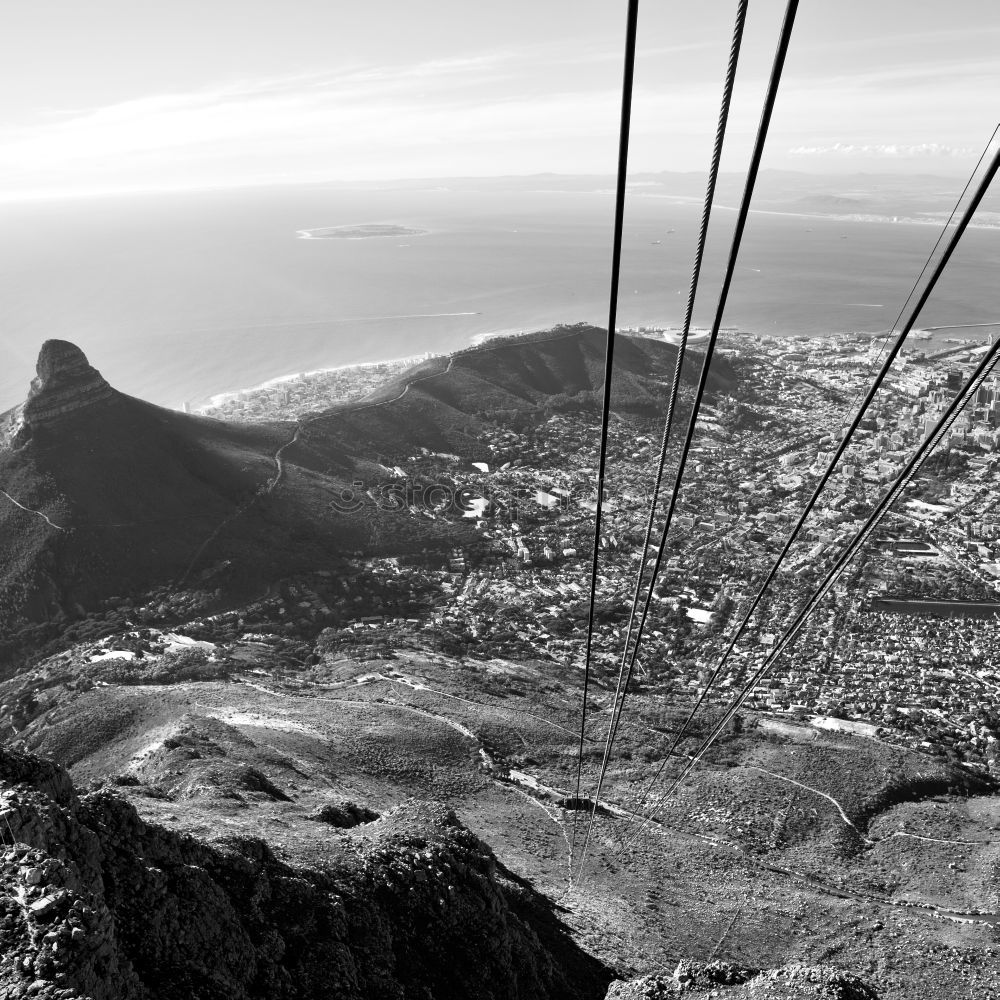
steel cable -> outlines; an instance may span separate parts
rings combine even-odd
[[[709,169],[707,188],[704,201],[681,333],[667,405],[656,476],[650,504],[643,548],[637,572],[634,592],[612,709],[605,749],[593,802],[596,810],[621,717],[620,698],[623,708],[626,669],[634,622],[638,610],[647,559],[653,535],[671,433],[706,242],[724,143],[746,17],[748,0],[738,0],[736,17],[724,82],[723,92]]]
[[[828,466],[819,481],[777,557],[708,680],[700,696],[673,740],[670,748],[632,813],[633,819],[646,801],[650,791],[662,774],[667,762],[672,756],[745,631],[751,618],[827,484],[891,367],[983,198],[1000,165],[1000,150],[998,150],[977,188],[941,258],[936,265],[909,318],[888,355]]]
[[[629,143],[638,11],[638,0],[629,0],[627,13],[620,124],[608,327],[607,333],[595,520],[595,526],[584,671],[584,682],[577,763],[575,800],[579,803],[585,735],[599,562],[606,462],[611,400],[614,349],[615,343]],[[575,855],[578,810],[574,810],[570,872],[572,878],[572,859]]]
[[[663,798],[671,796],[704,755],[742,706],[752,691],[794,639],[810,615],[824,598],[916,474],[930,454],[949,431],[953,423],[1000,359],[1000,338],[989,347],[976,369],[942,415],[858,532],[788,627],[773,650],[743,688],[671,785],[653,807],[653,814]],[[636,833],[641,833],[649,816]]]
[[[994,130],[953,207],[908,295],[904,301],[896,318],[882,340],[881,346],[877,355],[870,364],[864,379],[867,382],[876,366],[880,361],[891,336],[898,326],[907,306],[916,293],[918,287],[942,242],[975,178],[993,143],[1000,129],[999,123]],[[860,388],[846,412],[853,411],[861,397],[862,392]]]
[[[636,635],[636,639],[627,676],[631,676],[652,599],[656,577],[658,573],[692,442],[700,408],[706,390],[709,372],[749,213],[749,209],[763,154],[765,142],[774,108],[798,6],[798,0],[788,0],[768,83],[766,94],[738,212],[716,311],[707,342],[704,357],[686,434],[682,448],[650,583]],[[591,814],[580,866],[582,872],[594,824],[597,804],[595,800]]]

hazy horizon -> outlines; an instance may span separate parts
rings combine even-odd
[[[573,191],[612,191],[615,183],[614,172],[538,170],[520,173],[444,174],[436,176],[405,176],[351,180],[317,179],[292,182],[277,180],[247,180],[241,183],[223,183],[193,187],[168,185],[82,191],[78,190],[40,191],[29,194],[0,193],[0,204],[39,203],[84,199],[112,199],[163,194],[178,195],[233,191],[271,190],[284,188],[350,190],[425,189],[443,184],[463,186],[487,185],[491,188],[504,184],[522,191],[528,182],[558,180],[571,182]],[[942,193],[956,197],[966,182],[975,159],[952,170],[944,169],[952,163],[935,163],[936,169],[909,173],[896,170],[859,170],[843,173],[787,167],[765,167],[760,171],[756,199],[768,193],[770,179],[800,178],[817,191],[839,189],[852,181],[872,181],[878,185],[897,184],[899,191],[910,191],[914,196],[928,192],[927,183],[943,184]],[[686,182],[678,194],[704,196],[705,170],[664,170],[629,170],[627,187],[637,192],[646,181],[660,178]],[[724,189],[727,184],[743,186],[745,173],[736,168],[720,171],[718,184]],[[992,203],[996,195],[989,192],[984,203]],[[545,188],[554,192],[560,188]]]

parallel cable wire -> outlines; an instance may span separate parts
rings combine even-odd
[[[931,276],[928,285],[921,294],[920,298],[911,316],[898,341],[886,362],[886,370],[898,352],[903,340],[914,324],[921,311],[957,246],[997,173],[1000,168],[1000,149],[998,149],[977,188],[972,200],[963,215],[956,230],[948,244],[942,257]],[[759,601],[765,588],[772,580],[778,565],[777,561],[769,574],[764,586],[758,594],[752,607],[745,617],[736,636],[729,644],[723,657],[713,674],[710,683],[717,677],[722,666],[734,648],[739,636],[745,628],[753,609]],[[682,729],[675,738],[670,750],[665,757],[656,773],[646,789],[638,804],[634,807],[630,817],[630,821],[634,819],[647,800],[651,789],[662,774],[666,763],[673,755],[684,730]],[[822,487],[825,483],[842,453],[850,436],[855,430],[879,386],[874,385],[867,395],[865,403],[853,422],[851,430],[845,438],[821,482]],[[705,749],[715,738],[737,709],[729,709],[725,714],[722,722],[713,731],[714,735],[703,745]],[[787,629],[781,642],[765,661],[768,665],[773,663],[776,653],[787,645],[789,632]],[[1000,342],[999,338],[997,343],[990,348],[973,378],[978,377],[980,371],[989,359],[995,357],[995,352]],[[912,459],[898,480],[896,485],[897,487],[905,476],[907,483],[915,471],[912,467]],[[685,726],[689,725],[694,713],[703,701],[708,689],[707,685],[695,708],[689,715]],[[794,625],[795,631],[800,626],[807,613],[801,611],[794,621],[800,624]],[[961,392],[945,415],[948,416],[963,394]],[[692,765],[690,760],[682,772],[682,777],[688,774]],[[682,778],[675,781],[671,787],[671,791],[676,788]],[[814,503],[820,489],[817,490],[809,504]],[[756,679],[751,685],[744,689],[748,693],[756,683]],[[739,703],[741,706],[747,695],[743,695]],[[779,559],[783,558],[788,546],[786,542],[786,547]],[[937,432],[936,429],[927,440],[933,438]],[[815,605],[811,602],[807,606],[810,610]],[[796,529],[800,528],[805,515],[804,515]],[[757,678],[762,677],[763,673],[758,672]],[[827,591],[832,583],[825,585]],[[640,831],[645,825],[645,821],[640,827]],[[662,794],[657,801],[662,801]],[[842,565],[839,559],[837,566]],[[698,755],[690,759],[694,761]],[[881,502],[878,509],[883,507]],[[939,424],[945,420],[944,416]],[[921,452],[925,446],[921,445]],[[990,371],[993,365],[990,364]],[[867,529],[863,528],[862,533]]]
[[[722,732],[778,658],[792,642],[811,614],[825,597],[917,473],[927,458],[950,430],[953,423],[1000,360],[1000,338],[990,346],[977,367],[885,494],[807,602],[786,629],[775,648],[747,683],[665,793],[661,795],[650,814],[654,813],[663,799],[672,795]],[[642,832],[649,815],[636,833]]]
[[[738,0],[736,17],[725,77],[722,98],[710,165],[707,185],[680,339],[667,406],[655,482],[651,498],[643,548],[637,572],[634,592],[612,709],[604,755],[593,801],[596,809],[621,717],[619,700],[623,695],[628,654],[637,613],[658,509],[668,450],[702,265],[730,109],[749,0]]]
[[[693,719],[711,691],[767,591],[810,514],[828,483],[907,338],[984,196],[1000,164],[1000,150],[998,150],[936,266],[911,313],[832,458],[786,540],[780,552],[732,636],[695,704],[671,744],[670,748],[632,813],[630,819],[634,819],[688,730]]]
[[[769,79],[763,107],[742,195],[716,311],[706,346],[698,384],[668,506],[647,594],[638,627],[625,682],[625,690],[632,674],[652,600],[654,588],[693,439],[701,404],[705,393],[710,369],[749,213],[750,204],[760,166],[798,7],[798,0],[788,0]],[[598,804],[595,796],[580,866],[581,872],[594,826]]]
[[[615,210],[609,312],[606,347],[603,403],[600,442],[594,541],[584,673],[584,681],[577,764],[575,800],[579,802],[583,759],[598,575],[606,462],[612,388],[613,358],[615,344],[628,157],[638,12],[638,0],[629,0],[627,13]],[[578,810],[574,809],[574,819],[570,858],[572,875],[572,859],[575,855]]]
[[[931,263],[963,202],[1000,129],[998,123],[984,148],[963,189],[955,203],[947,220],[940,232],[921,270],[892,325],[885,334],[877,356],[871,361],[862,384],[866,383],[882,357],[891,335],[897,328],[908,305],[917,291],[919,285]],[[863,390],[859,389],[847,411],[852,411],[857,405]]]

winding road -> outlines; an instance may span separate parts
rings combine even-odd
[[[15,506],[28,513],[36,515],[41,518],[51,527],[56,530],[65,531],[65,528],[51,521],[47,515],[40,511],[28,507],[22,504],[4,490],[0,489],[0,493],[10,501]]]

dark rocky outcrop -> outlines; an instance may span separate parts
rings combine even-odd
[[[307,1000],[311,998],[455,998],[566,998],[603,996],[609,977],[604,968],[573,945],[543,899],[503,870],[487,846],[443,808],[412,802],[377,821],[378,834],[358,841],[325,870],[292,866],[277,859],[263,840],[237,837],[212,845],[143,822],[133,806],[104,790],[77,797],[62,769],[26,754],[0,747],[0,995],[9,1000],[32,997],[54,1000],[231,1000]]]
[[[97,370],[92,367],[83,351],[69,342],[58,340],[47,340],[41,347],[36,366],[37,377],[32,381],[28,396],[19,414],[21,426],[14,438],[14,446],[22,444],[37,428],[57,423],[76,411],[110,398],[115,392]]]
[[[309,818],[316,821],[326,823],[332,826],[345,829],[372,822],[380,818],[378,813],[366,807],[350,801],[325,804],[315,811]]]

